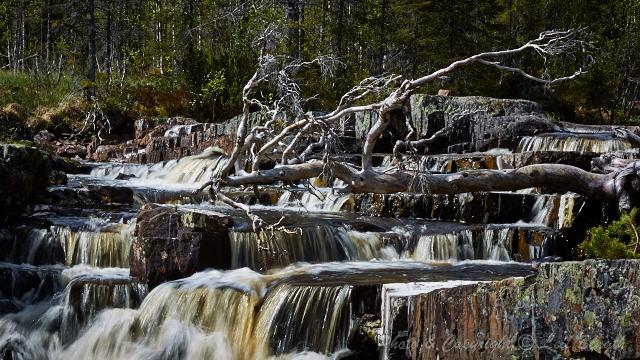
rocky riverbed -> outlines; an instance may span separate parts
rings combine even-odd
[[[139,120],[126,143],[73,145],[86,148],[86,158],[74,161],[57,156],[56,142],[41,135],[40,149],[6,144],[0,162],[2,203],[0,241],[0,359],[152,358],[163,359],[347,358],[351,359],[570,358],[640,358],[639,291],[640,260],[578,260],[576,248],[587,228],[617,219],[618,206],[598,198],[536,187],[512,192],[361,194],[346,194],[344,183],[327,175],[308,182],[277,182],[255,188],[225,188],[226,195],[277,227],[256,232],[245,213],[194,191],[224,165],[233,145],[239,118],[219,124],[201,124],[186,118]],[[527,165],[545,163],[573,165],[584,170],[603,172],[606,157],[638,159],[638,145],[612,128],[553,122],[535,102],[471,97],[412,96],[412,125],[419,138],[427,138],[444,128],[452,129],[447,135],[403,161],[403,168],[446,174],[475,169],[508,170]],[[376,116],[367,113],[343,120],[339,133],[345,153],[339,155],[346,161],[359,161],[357,149]],[[375,150],[374,164],[381,173],[398,166],[391,154],[395,142],[408,134],[404,119],[384,133]],[[251,115],[251,124],[264,123],[264,116]],[[637,127],[625,130],[638,135]]]

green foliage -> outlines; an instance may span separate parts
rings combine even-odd
[[[212,121],[215,117],[215,109],[216,101],[223,91],[225,86],[225,78],[224,71],[220,70],[215,73],[209,72],[206,76],[200,89],[194,94],[194,99],[191,105],[195,108],[210,109]]]
[[[251,42],[269,24],[279,24],[282,35],[274,48],[277,54],[299,54],[303,60],[329,54],[339,58],[344,64],[334,79],[324,79],[315,71],[303,71],[298,76],[305,97],[317,96],[309,105],[311,111],[331,109],[344,93],[363,78],[385,72],[417,77],[443,67],[456,60],[479,52],[513,47],[538,36],[539,32],[550,29],[586,28],[595,59],[590,64],[568,57],[546,63],[534,53],[502,59],[506,65],[517,66],[540,76],[566,74],[582,67],[589,71],[577,79],[549,89],[515,75],[478,65],[461,69],[424,88],[424,92],[435,93],[440,88],[450,89],[454,95],[480,95],[537,100],[566,119],[577,112],[581,121],[623,123],[640,116],[636,102],[640,95],[640,61],[640,0],[599,1],[595,0],[468,0],[452,1],[374,0],[273,1],[241,2],[234,0],[118,1],[96,0],[97,93],[100,101],[118,106],[131,116],[173,114],[191,115],[204,120],[228,118],[240,112],[242,88],[255,69],[260,51]],[[0,48],[7,51],[0,59],[0,68],[14,70],[18,85],[9,83],[0,76],[0,98],[2,103],[19,102],[30,112],[41,106],[54,106],[69,94],[77,96],[84,86],[94,85],[81,80],[87,77],[87,32],[84,6],[71,6],[69,0],[33,1],[7,0],[0,3]],[[300,19],[287,19],[285,7],[295,3],[302,6]],[[19,31],[23,20],[25,34]]]
[[[638,213],[638,209],[634,208],[631,212],[622,214],[619,220],[614,221],[606,227],[600,226],[592,228],[589,230],[587,239],[578,246],[584,257],[589,258],[619,259],[626,258],[640,258],[640,230],[637,225]]]
[[[20,72],[15,74],[9,71],[0,70],[0,107],[13,103],[19,103],[28,115],[40,107],[51,107],[55,106],[77,94],[79,88],[77,80],[70,76],[64,75],[58,76],[41,76]]]

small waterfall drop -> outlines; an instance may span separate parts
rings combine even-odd
[[[98,314],[101,310],[109,308],[134,309],[140,305],[147,294],[147,286],[128,277],[128,271],[123,269],[122,274],[87,274],[76,276],[67,284],[63,296],[63,313],[61,325],[61,335],[68,341],[76,338],[77,332]]]
[[[131,185],[145,187],[155,187],[159,188],[174,187],[193,187],[198,186],[208,180],[225,166],[227,157],[221,154],[219,149],[211,148],[199,155],[183,157],[177,160],[171,160],[166,162],[149,165],[131,164],[99,164],[91,171],[90,176],[96,178],[107,180],[127,179]]]
[[[419,261],[458,261],[470,259],[474,259],[474,250],[471,231],[463,231],[458,233],[427,235],[420,236],[414,252],[410,258]]]
[[[318,194],[313,194],[310,192],[304,192],[301,199],[301,203],[304,208],[309,211],[337,212],[342,211],[346,203],[351,199],[351,195],[347,194],[339,194],[335,192],[322,193]]]
[[[169,359],[179,358],[192,359],[214,358],[219,359],[250,359],[250,349],[254,340],[252,336],[256,309],[259,301],[264,295],[264,281],[261,276],[247,269],[241,269],[224,273],[214,270],[196,274],[188,278],[163,284],[154,289],[145,299],[138,310],[120,309],[111,309],[101,312],[89,328],[85,330],[77,340],[62,352],[61,357],[72,359],[102,358],[119,359],[146,358]]]
[[[511,244],[506,243],[512,238],[510,232],[514,231],[510,228],[494,229],[485,228],[482,240],[482,247],[483,259],[498,261],[511,261],[511,258],[509,249]]]
[[[373,245],[366,242],[357,242],[357,235],[350,236],[350,231],[343,227],[319,225],[311,227],[305,227],[297,229],[253,232],[229,232],[232,244],[232,268],[248,267],[255,270],[264,270],[283,267],[296,262],[321,262],[351,260],[369,260],[370,258],[360,259],[358,255],[372,255],[374,251],[366,249],[359,249],[358,244],[364,247]]]
[[[585,152],[604,153],[632,149],[632,144],[625,140],[613,137],[589,136],[563,136],[542,135],[538,136],[526,136],[521,139],[516,152],[549,151],[566,151]]]
[[[283,207],[291,207],[289,206],[302,207],[305,211],[318,212],[337,212],[344,211],[350,201],[352,201],[352,195],[348,194],[340,194],[335,191],[323,189],[323,191],[318,191],[313,193],[306,191],[303,193],[301,197],[296,197],[294,193],[290,191],[286,191],[279,197],[276,206]]]
[[[67,265],[86,264],[97,267],[128,267],[129,263],[129,252],[135,228],[135,221],[128,224],[117,224],[113,225],[109,228],[98,231],[72,231],[68,228],[64,227],[55,227],[53,230],[54,237],[58,238],[64,247]]]
[[[63,263],[69,266],[85,264],[97,267],[128,267],[129,261],[129,250],[135,228],[135,220],[128,223],[111,223],[88,226],[77,229],[62,225],[55,225],[47,229],[30,229],[23,244],[21,250],[15,242],[12,257],[15,262],[30,264],[43,263],[53,264],[58,263]],[[59,256],[55,255],[60,252]]]
[[[279,355],[292,352],[311,351],[328,354],[346,348],[351,319],[350,306],[351,286],[346,285],[336,286],[294,286],[287,284],[281,284],[270,291],[265,300],[260,310],[255,330],[255,334],[263,334],[261,343],[256,354],[259,358],[266,358],[268,354]]]
[[[530,223],[532,224],[544,226],[553,226],[554,221],[553,216],[555,211],[557,214],[557,209],[558,205],[556,199],[558,197],[552,196],[541,195],[536,198],[536,200],[532,209],[532,217]]]

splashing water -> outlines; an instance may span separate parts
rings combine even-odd
[[[109,181],[116,181],[121,178],[127,179],[126,184],[130,186],[149,187],[161,189],[184,188],[196,188],[217,174],[226,164],[227,156],[221,155],[219,149],[211,148],[201,154],[149,165],[129,164],[98,164],[91,172],[89,177]]]

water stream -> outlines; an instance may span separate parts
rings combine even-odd
[[[116,209],[57,209],[60,213],[40,215],[50,223],[29,225],[2,235],[11,246],[0,266],[0,358],[9,353],[12,359],[255,359],[326,358],[351,354],[350,342],[366,309],[381,319],[387,319],[382,286],[400,288],[406,283],[432,284],[482,281],[531,273],[530,266],[516,261],[526,261],[548,255],[556,235],[553,228],[562,219],[560,210],[571,198],[547,196],[538,198],[527,221],[519,224],[462,224],[416,218],[372,217],[354,213],[355,197],[337,192],[345,184],[334,182],[334,189],[319,187],[311,193],[300,187],[270,193],[270,203],[253,206],[257,214],[274,223],[283,218],[280,228],[256,233],[251,231],[243,212],[187,194],[221,168],[225,158],[212,151],[201,155],[152,165],[97,164],[89,175],[70,176],[70,188],[86,184],[132,188],[141,203],[151,201],[177,205],[176,209],[230,213],[235,223],[228,236],[231,270],[207,269],[186,278],[163,283],[152,289],[129,276],[130,248],[135,236],[137,204]]]

